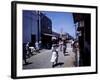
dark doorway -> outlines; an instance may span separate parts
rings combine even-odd
[[[42,34],[42,38],[41,39],[42,43],[42,47],[47,49],[51,49],[52,44],[52,40],[51,42],[52,37],[51,36],[47,36]]]
[[[34,46],[35,46],[36,39],[36,35],[33,35],[32,33],[31,38],[31,45]]]

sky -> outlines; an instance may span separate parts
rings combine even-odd
[[[65,33],[65,32],[70,34],[71,36],[75,37],[75,28],[73,18],[72,13],[64,12],[55,12],[47,11],[43,11],[43,12],[47,17],[51,19],[52,23],[52,30],[56,32],[61,33],[61,31]]]

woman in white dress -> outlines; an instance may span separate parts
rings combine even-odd
[[[56,63],[57,65],[58,59],[58,51],[56,50],[56,46],[53,46],[52,49],[52,54],[51,58],[52,66],[53,68]]]

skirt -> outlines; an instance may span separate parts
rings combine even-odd
[[[52,56],[50,61],[53,62],[55,62],[57,58],[57,56],[56,52],[52,52]]]

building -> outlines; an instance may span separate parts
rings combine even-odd
[[[39,24],[37,22],[38,18],[38,14],[37,16],[36,11],[23,10],[23,43],[32,42],[36,42],[34,41],[38,40],[38,35],[37,37],[38,33],[38,29],[37,31],[38,28],[37,25]]]
[[[42,48],[43,47],[47,48],[47,45],[51,44],[51,38],[50,34],[52,34],[52,23],[50,19],[41,12],[39,11],[24,10],[23,11],[23,43],[25,43],[30,42],[32,46],[36,46],[35,45],[36,40],[37,42],[41,41]],[[46,35],[47,34],[49,35]]]
[[[77,13],[73,13],[74,22],[75,24],[76,34],[76,38],[79,42],[80,52],[80,66],[90,66],[91,64],[91,15],[89,14]]]
[[[52,45],[52,22],[47,16],[42,13],[40,13],[41,19],[40,18],[41,28],[41,40],[44,48],[46,48],[50,49]]]

